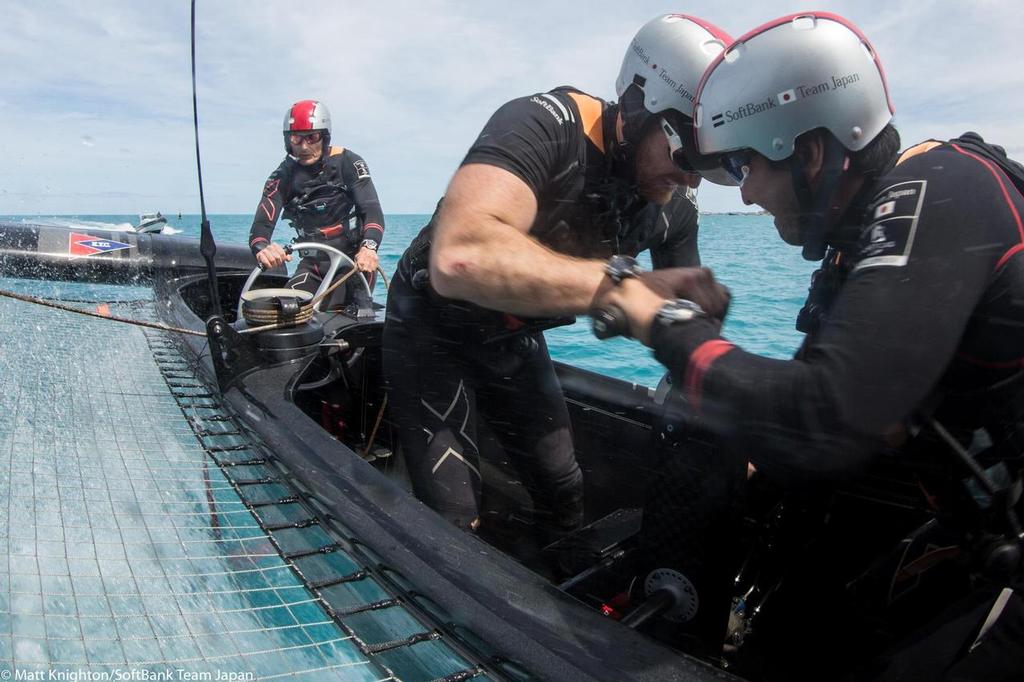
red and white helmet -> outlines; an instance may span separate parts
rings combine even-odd
[[[331,117],[328,108],[320,101],[308,99],[296,102],[289,108],[284,117],[283,128],[286,151],[291,152],[288,136],[294,133],[319,132],[323,134],[325,150],[329,142],[331,127]]]
[[[719,157],[722,166],[740,183],[749,171],[750,150],[776,162],[787,161],[792,173],[793,188],[801,209],[801,240],[805,259],[818,260],[825,255],[825,235],[832,198],[847,168],[850,155],[867,147],[892,121],[894,109],[880,60],[870,42],[857,27],[839,15],[822,12],[805,12],[782,17],[741,36],[706,70],[696,94],[695,128],[699,153]],[[821,170],[813,187],[802,170],[803,162],[795,153],[798,137],[815,129],[827,129]]]
[[[803,12],[778,18],[740,37],[706,70],[696,96],[696,129],[699,152],[712,155],[742,149],[752,149],[774,161],[785,159],[793,155],[796,140],[803,132],[826,127],[846,149],[857,152],[873,140],[893,118],[894,110],[881,64],[872,45],[857,27],[839,15],[822,12]]]

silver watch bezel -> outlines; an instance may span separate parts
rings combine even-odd
[[[687,299],[678,298],[680,299],[666,300],[657,312],[655,318],[658,323],[668,326],[674,324],[686,322],[702,317],[706,317],[705,311],[697,304]]]

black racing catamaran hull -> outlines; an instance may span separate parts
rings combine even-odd
[[[380,376],[380,344],[383,321],[355,322],[337,315],[325,324],[326,339],[321,352],[245,371],[221,396],[250,428],[259,435],[312,498],[350,533],[368,546],[386,568],[444,610],[447,633],[471,633],[470,639],[486,643],[482,648],[469,647],[482,657],[513,662],[530,679],[569,680],[652,680],[665,681],[730,680],[737,678],[663,645],[602,615],[500,550],[450,524],[413,497],[402,483],[387,475],[323,427],[305,392],[330,370],[323,353],[334,344],[354,350],[363,368],[355,380],[335,382],[363,386],[361,397],[374,413],[384,397]],[[587,477],[588,517],[602,517],[624,507],[642,507],[645,477],[636,473],[650,467],[647,448],[658,409],[649,389],[560,364],[558,370],[574,421],[578,457]],[[170,304],[162,310],[170,324],[202,329],[208,309],[205,282],[199,276],[161,282],[159,297]],[[182,337],[182,341],[202,364],[212,384],[216,378],[206,342],[200,337]],[[239,274],[218,277],[224,310],[242,283]],[[485,673],[499,679],[520,679],[519,674],[505,676],[501,667],[484,666]]]
[[[22,223],[0,222],[0,276],[53,280],[128,284],[150,282],[157,272],[182,273],[203,271],[205,263],[199,251],[198,240],[176,236],[51,226]],[[239,245],[223,245],[218,247],[216,258],[217,267],[222,270],[251,270],[256,264],[249,248]]]
[[[424,625],[475,662],[483,679],[624,680],[692,681],[737,679],[602,615],[599,609],[564,591],[523,563],[524,555],[505,552],[449,524],[411,495],[401,467],[368,463],[364,457],[375,442],[391,447],[396,443],[388,421],[380,367],[382,319],[368,321],[336,314],[322,316],[323,340],[298,348],[287,348],[288,335],[229,336],[224,358],[232,372],[228,380],[214,365],[207,337],[183,335],[176,337],[184,353],[215,392],[245,430],[258,438],[293,482],[301,500],[341,537],[374,558],[374,574],[393,585],[397,601],[420,611]],[[132,284],[153,281],[164,322],[203,333],[212,310],[208,285],[195,239],[0,223],[0,276]],[[648,389],[560,364],[558,370],[574,425],[577,456],[586,478],[588,520],[625,519],[632,523],[644,501],[645,470],[651,469],[650,445],[661,410]],[[255,265],[245,246],[218,246],[218,289],[227,324],[238,326],[233,313],[247,272]],[[522,482],[511,481],[501,454],[489,462],[489,480],[500,486],[484,493],[499,501],[500,518],[525,535],[531,523],[516,525],[519,506],[530,506]],[[273,286],[281,276],[265,275],[256,286]]]

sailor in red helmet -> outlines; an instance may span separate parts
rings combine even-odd
[[[359,271],[365,273],[370,283],[378,265],[377,251],[384,234],[384,217],[366,162],[359,155],[348,149],[331,145],[331,114],[323,103],[315,100],[301,100],[292,105],[285,115],[283,127],[284,142],[287,156],[267,180],[250,232],[249,243],[261,267],[274,268],[292,259],[281,246],[270,241],[276,222],[281,215],[297,230],[300,241],[317,241],[335,247],[353,259]],[[312,252],[303,256],[287,287],[312,292],[317,290],[329,265],[329,258],[325,252]],[[337,308],[349,300],[347,283],[332,294],[330,307]]]

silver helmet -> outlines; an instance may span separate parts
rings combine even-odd
[[[826,128],[848,150],[857,152],[873,140],[891,120],[894,110],[882,68],[871,42],[854,26],[840,16],[821,12],[792,14],[767,23],[736,40],[705,73],[696,96],[695,117],[698,150],[705,155],[749,148],[776,162],[792,156],[798,135],[817,128]]]
[[[677,158],[677,163],[690,169],[711,171],[718,167],[717,159],[701,157],[696,151],[691,130],[695,92],[706,67],[732,42],[728,34],[704,20],[681,14],[667,14],[655,18],[645,24],[633,38],[623,60],[616,83],[627,143],[637,145],[642,130],[652,117],[670,112],[678,114],[668,128],[685,126],[685,130],[678,131],[682,144],[682,158]],[[712,181],[726,182],[723,177]]]
[[[857,28],[836,14],[812,12],[789,15],[768,23],[736,40],[706,71],[697,92],[695,110],[697,146],[701,153],[717,155],[722,166],[741,184],[746,175],[752,150],[775,162],[788,160],[795,194],[800,206],[800,241],[805,259],[817,260],[825,256],[831,199],[848,169],[849,153],[862,150],[887,127],[894,111],[880,62],[870,42]],[[811,184],[794,152],[797,138],[803,133],[825,128],[822,166],[816,184]]]

